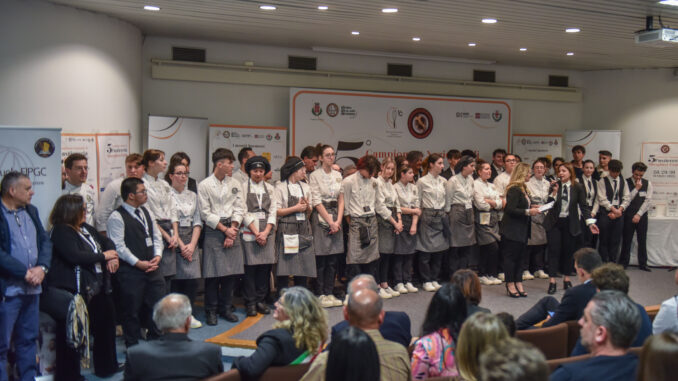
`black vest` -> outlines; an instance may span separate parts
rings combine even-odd
[[[607,199],[611,204],[613,200],[613,192],[612,180],[610,176],[607,176],[602,179],[605,182],[606,196]],[[621,204],[623,198],[625,194],[625,182],[621,176],[617,176],[618,185],[618,193],[619,207]]]
[[[153,259],[154,255],[154,248],[152,244],[149,248],[146,244],[147,235],[144,226],[136,217],[131,214],[122,206],[121,206],[116,209],[123,219],[124,225],[124,238],[125,244],[136,257],[140,260],[147,261]],[[147,210],[143,206],[138,208],[144,213],[145,220],[149,226],[149,235],[152,240],[153,238],[153,221]],[[121,261],[124,265],[127,262]]]
[[[638,211],[644,202],[646,198],[645,196],[641,197],[640,194],[642,192],[647,192],[649,182],[643,178],[641,180],[642,185],[636,196],[632,199],[630,204],[626,211],[627,214],[631,215],[635,215]],[[633,179],[634,178],[630,177],[626,179],[629,189],[635,188],[635,184]]]

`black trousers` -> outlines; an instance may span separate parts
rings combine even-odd
[[[286,275],[284,276],[277,276],[276,281],[277,287],[276,287],[278,295],[280,295],[281,290],[290,287],[289,283],[290,277]],[[308,288],[308,277],[302,276],[293,276],[293,285]]]
[[[486,245],[478,245],[480,259],[479,264],[479,276],[488,276],[497,277],[497,267],[499,246],[497,242],[493,242]]]
[[[116,279],[119,283],[120,296],[121,302],[121,318],[124,338],[126,346],[129,347],[137,344],[141,336],[140,330],[143,324],[149,330],[147,338],[157,338],[160,334],[152,319],[152,310],[155,305],[165,294],[165,284],[163,276],[157,270],[150,273],[147,273],[129,266],[124,265],[118,270]]]
[[[389,283],[389,279],[393,280],[389,277],[392,262],[393,254],[380,253],[379,266],[379,270],[377,282],[380,283]]]
[[[505,277],[505,282],[522,282],[522,267],[523,257],[526,252],[526,243],[521,242],[508,239],[504,236],[502,236],[502,244],[503,266]]]
[[[528,329],[546,318],[549,312],[555,311],[558,307],[560,303],[552,296],[545,296],[539,300],[536,304],[523,314],[516,320],[516,328],[519,330],[523,330]]]
[[[551,230],[547,232],[548,242],[548,271],[550,277],[556,277],[558,272],[568,276],[574,271],[574,263],[573,256],[574,252],[580,248],[581,244],[581,237],[571,235],[569,227],[569,218],[559,218],[555,226]]]
[[[317,284],[316,293],[319,295],[332,295],[335,279],[337,272],[337,265],[338,257],[342,254],[334,254],[332,255],[316,256]]]
[[[269,287],[271,267],[270,263],[260,265],[244,265],[243,297],[246,306],[254,305],[257,303],[264,303],[265,298],[269,291],[270,287]]]
[[[523,266],[522,267],[523,271],[527,270],[533,273],[539,270],[543,270],[544,268],[546,247],[548,245],[527,245],[527,255],[524,256]]]
[[[449,275],[448,279],[443,280],[448,281],[457,270],[461,269],[465,269],[469,268],[469,263],[472,250],[474,246],[464,246],[462,247],[451,247],[447,253],[448,259],[448,271]]]
[[[198,279],[173,279],[171,285],[171,291],[175,293],[179,293],[185,295],[190,299],[191,305],[194,305],[196,297],[198,286]]]
[[[606,212],[604,210],[599,213],[599,216],[597,223],[600,231],[599,238],[599,246],[598,250],[603,262],[616,262],[619,252],[622,239],[625,216],[612,220],[608,217]]]
[[[394,254],[392,260],[393,266],[393,283],[397,284],[400,283],[407,283],[412,281],[412,266],[413,258],[414,254],[402,255],[404,254]]]
[[[447,254],[447,250],[439,252],[419,252],[417,259],[420,277],[422,282],[428,282],[437,281],[438,276],[441,266],[443,256]]]
[[[624,266],[628,266],[630,258],[631,245],[634,233],[637,233],[638,253],[638,262],[639,266],[647,266],[647,250],[646,246],[648,225],[648,215],[646,213],[641,216],[640,220],[636,225],[632,221],[633,215],[629,215],[625,217],[623,227],[623,239],[621,253],[618,263]]]
[[[240,275],[230,275],[232,276],[214,277],[205,279],[205,309],[208,311],[216,311],[220,313],[227,311],[232,305],[232,300],[235,283],[239,276]]]
[[[367,274],[371,275],[376,279],[378,275],[379,260],[375,260],[371,262],[364,264],[347,264],[347,268],[346,270],[347,274],[347,278],[349,282],[356,276],[362,274]]]

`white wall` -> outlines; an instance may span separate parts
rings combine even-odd
[[[140,148],[141,108],[141,53],[142,35],[136,27],[114,18],[68,7],[37,1],[2,0],[0,4],[0,37],[2,49],[0,56],[0,125],[43,126],[61,127],[64,132],[130,132],[132,137],[131,146],[133,150]]]

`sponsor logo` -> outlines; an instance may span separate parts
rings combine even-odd
[[[274,139],[276,140],[280,140],[281,137],[279,133],[276,133]]]
[[[342,105],[340,108],[340,112],[342,116],[348,116],[352,118],[355,118],[357,115],[357,111],[351,106],[346,106]]]
[[[321,115],[322,113],[322,109],[319,102],[314,102],[313,108],[311,110],[312,114],[317,117]]]
[[[397,119],[402,117],[404,112],[400,109],[396,107],[390,107],[387,113],[386,118],[386,123],[388,128],[393,130],[397,129]]]
[[[663,145],[660,147],[660,151],[665,154],[670,152],[670,149],[669,145]]]
[[[34,149],[37,155],[44,158],[51,157],[55,150],[55,144],[51,139],[47,138],[41,138],[36,141],[34,145]]]
[[[272,135],[271,134],[267,134],[266,136],[266,140],[269,141],[273,140],[272,139]]]
[[[431,114],[427,109],[423,108],[417,108],[411,112],[408,118],[408,129],[412,136],[418,139],[423,139],[427,137],[432,132],[433,126],[433,118]]]
[[[329,103],[326,107],[326,111],[328,116],[332,117],[336,117],[337,116],[339,112],[339,108],[337,104],[333,103]]]
[[[226,139],[230,138],[230,132],[228,131],[224,131],[222,134],[222,136]]]
[[[490,114],[488,113],[475,113],[475,119],[490,119]]]
[[[112,145],[114,144],[108,143],[106,146],[105,152],[109,154],[114,153],[126,153],[127,151],[126,147],[120,147],[122,146],[116,147]]]
[[[499,122],[502,118],[502,113],[501,113],[497,110],[494,111],[496,112],[492,113],[492,118],[495,122]]]
[[[457,112],[456,115],[457,118],[460,118],[464,119],[468,118],[472,118],[474,116],[471,113],[467,112]]]

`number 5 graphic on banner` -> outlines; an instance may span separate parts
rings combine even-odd
[[[337,155],[336,162],[343,158],[350,159],[356,166],[359,159],[351,156],[339,156],[340,151],[351,151],[359,149],[363,146],[363,142],[349,142],[339,141],[337,145]]]

